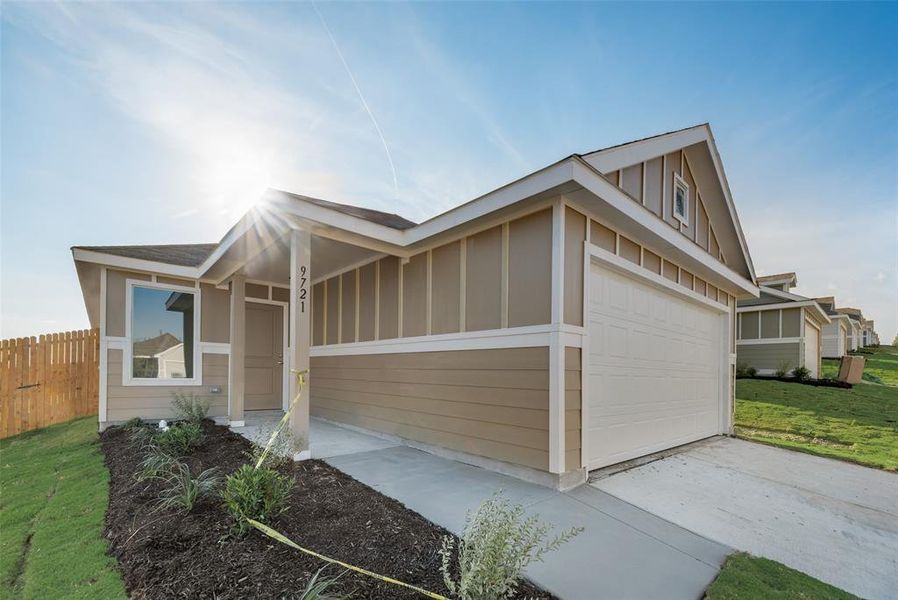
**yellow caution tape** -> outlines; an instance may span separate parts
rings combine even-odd
[[[273,539],[302,552],[330,563],[336,564],[348,569],[377,579],[391,584],[401,586],[415,591],[427,597],[437,600],[450,600],[444,596],[434,593],[398,580],[375,573],[367,570],[323,555],[314,551],[301,547],[285,536],[277,531],[259,522],[252,519],[246,519],[250,524]]]
[[[256,463],[254,469],[258,469],[263,464],[275,441],[288,422],[293,411],[297,405],[305,385],[305,374],[309,371],[305,370],[300,371],[296,370],[290,370],[296,375],[298,384],[298,391],[284,415],[272,433],[266,446]]]

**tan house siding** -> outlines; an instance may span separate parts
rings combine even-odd
[[[790,369],[799,365],[801,360],[800,351],[800,344],[796,342],[781,343],[740,345],[738,349],[738,364],[753,367],[759,370],[765,370],[774,371],[780,367],[782,363],[787,363]]]
[[[465,327],[467,331],[501,328],[502,243],[502,227],[495,227],[466,238],[466,280],[471,284],[466,286],[466,302]]]
[[[230,294],[228,290],[221,290],[209,284],[201,284],[201,312],[200,319],[201,341],[207,342],[224,343],[229,343],[230,315]]]
[[[660,218],[662,215],[662,202],[663,176],[662,157],[645,162],[646,170],[646,192],[644,202],[644,206]]]
[[[432,271],[431,312],[431,334],[454,333],[460,331],[460,242],[457,241],[437,248],[432,251],[431,267]]]
[[[379,260],[379,298],[378,303],[379,309],[378,316],[379,326],[378,339],[389,339],[398,337],[399,333],[398,328],[399,293],[400,293],[399,279],[400,259],[393,256]]]
[[[635,199],[642,202],[642,163],[625,168],[621,172],[621,180],[620,187],[627,193]]]
[[[356,323],[355,319],[356,313],[355,309],[356,293],[356,271],[341,274],[341,303],[340,310],[341,316],[340,339],[341,343],[355,342],[355,329]]]
[[[426,335],[427,331],[427,281],[428,259],[427,252],[413,256],[403,267],[402,284],[402,317],[401,336],[408,337]]]
[[[312,286],[312,345],[320,345],[324,343],[324,331],[325,325],[324,321],[325,313],[325,290],[326,282],[320,282]]]
[[[780,316],[779,311],[760,311],[761,327],[761,337],[766,339],[783,337],[780,334]]]
[[[507,326],[512,327],[549,323],[551,316],[552,210],[547,209],[510,222],[508,230],[508,289]]]
[[[202,354],[203,386],[169,386],[149,385],[123,386],[123,352],[119,350],[108,350],[107,383],[107,422],[122,422],[134,417],[157,419],[167,419],[175,416],[171,404],[174,393],[195,394],[211,401],[209,417],[227,417],[228,379],[228,356],[223,354]],[[220,388],[220,393],[213,394],[208,391],[212,385]]]
[[[376,306],[375,303],[376,281],[376,263],[371,263],[359,268],[359,341],[370,341],[375,339]]]
[[[565,347],[565,452],[564,471],[570,471],[581,467],[581,409],[582,405],[581,374],[581,349],[574,347]]]
[[[125,336],[126,332],[125,320],[126,316],[126,283],[128,279],[150,281],[151,276],[147,274],[107,269],[106,298],[107,311],[106,336],[119,337]]]
[[[338,276],[330,278],[326,281],[325,304],[327,313],[325,317],[325,339],[326,343],[331,344],[337,343],[339,339],[339,314],[340,292],[340,278]]]
[[[583,289],[585,240],[587,233],[587,219],[584,215],[568,207],[565,211],[564,266],[564,322],[573,325],[583,325]],[[551,239],[548,256],[551,257]]]
[[[548,347],[324,357],[312,357],[310,367],[315,376],[310,379],[311,411],[313,415],[418,441],[543,470],[548,469]]]

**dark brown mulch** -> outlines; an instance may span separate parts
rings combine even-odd
[[[852,389],[853,384],[837,380],[824,378],[818,379],[797,379],[793,377],[781,377],[773,375],[737,375],[736,379],[751,379],[773,381],[778,381],[786,383],[795,383],[804,385],[808,385],[816,387],[830,387],[846,389]]]
[[[131,598],[298,598],[313,574],[326,563],[274,541],[255,530],[241,538],[234,535],[231,518],[221,509],[217,498],[206,501],[189,513],[157,509],[160,482],[135,480],[142,454],[123,429],[113,428],[102,433],[101,442],[111,477],[105,534],[110,543],[110,553],[118,559]],[[442,580],[438,550],[446,530],[325,463],[314,459],[286,467],[298,480],[288,511],[273,521],[272,526],[303,547],[443,595],[448,595]],[[248,441],[227,429],[206,423],[207,442],[186,459],[193,473],[215,466],[225,475],[247,461]],[[324,572],[332,576],[340,575],[338,591],[356,598],[418,598],[418,593],[378,581],[331,565]],[[549,594],[523,581],[519,597],[552,598]]]

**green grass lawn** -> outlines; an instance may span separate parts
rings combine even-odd
[[[108,497],[108,473],[97,445],[96,417],[89,417],[26,433],[0,441],[0,560],[0,597],[5,599],[22,598],[127,598],[114,559],[106,555],[106,544],[102,536],[103,524]]]
[[[747,600],[770,599],[797,600],[849,600],[857,598],[850,594],[772,560],[750,556],[744,553],[734,553],[728,557],[718,577],[706,591],[706,600]]]
[[[865,357],[865,363],[864,376],[866,381],[898,387],[898,349],[894,346],[881,346],[877,348],[869,348],[874,354],[859,354]],[[838,375],[839,359],[823,359],[821,376],[834,378]]]
[[[849,389],[819,387],[774,381],[739,379],[736,384],[736,432],[740,437],[819,455],[852,461],[869,466],[893,471],[898,470],[898,349],[885,345],[867,360],[865,371],[884,382],[895,382],[891,385],[864,382]]]

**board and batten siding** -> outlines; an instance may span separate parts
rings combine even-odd
[[[701,188],[688,159],[690,149],[686,148],[611,172],[605,173],[605,177],[636,201],[644,206],[652,213],[717,259],[726,264],[726,257],[722,255],[717,236],[704,205]],[[687,223],[682,223],[673,215],[673,189],[675,176],[682,177],[689,186],[689,209]]]
[[[202,396],[210,401],[209,417],[226,417],[228,409],[228,356],[224,354],[202,354],[202,362],[203,386],[172,386],[150,385],[122,386],[123,351],[118,349],[109,349],[108,353],[107,374],[107,422],[113,423],[127,420],[134,417],[158,419],[168,419],[176,417],[171,405],[174,393],[193,394]],[[214,394],[208,393],[210,386],[217,386],[221,392]]]
[[[520,348],[311,357],[310,399],[312,415],[428,444],[542,470],[548,470],[549,416],[549,351],[547,347]],[[571,433],[568,438],[579,447],[579,413],[578,390],[571,389],[570,400],[577,405],[568,409]],[[569,387],[579,387],[579,376],[571,374]],[[570,463],[580,462],[578,454]]]
[[[552,208],[544,208],[414,255],[405,261],[395,257],[385,257],[314,283],[312,291],[312,346],[420,336],[549,324],[551,319]],[[572,304],[572,311],[582,313],[582,302]],[[582,239],[579,250],[582,259]]]

